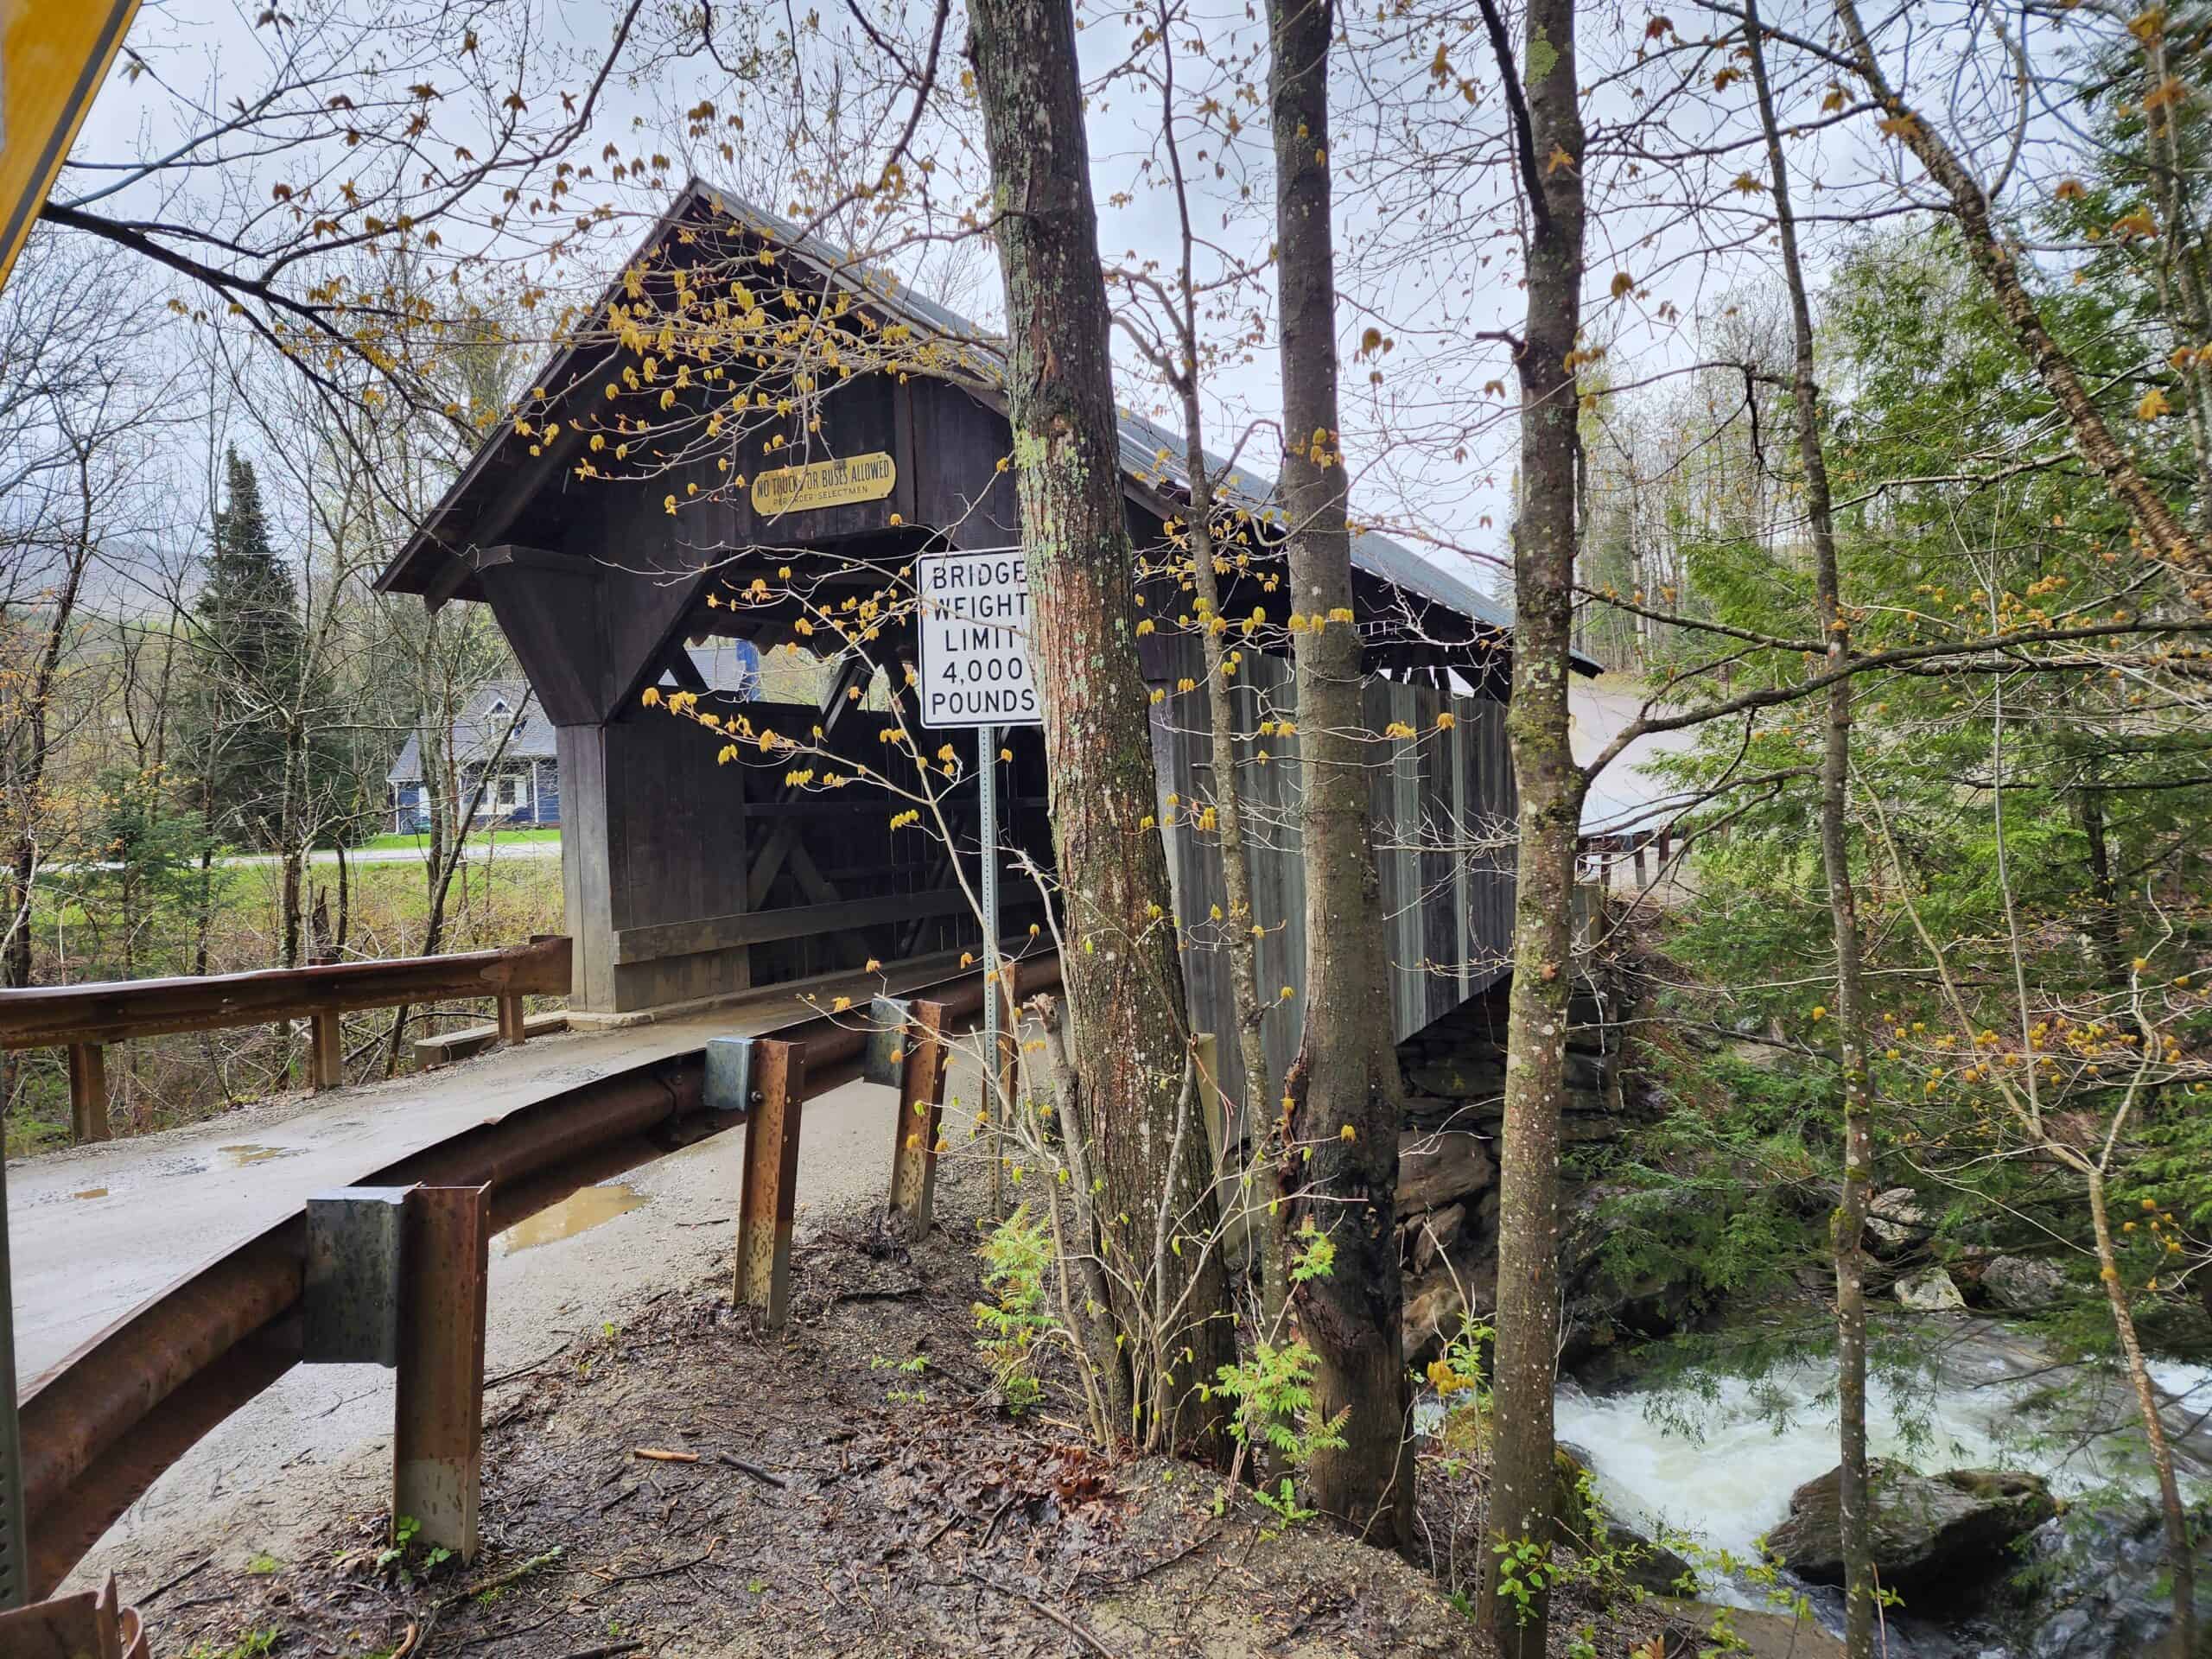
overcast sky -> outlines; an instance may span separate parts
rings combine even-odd
[[[1516,192],[1499,162],[1497,78],[1480,35],[1408,21],[1376,22],[1338,61],[1336,147],[1344,433],[1355,474],[1354,513],[1495,557],[1505,548],[1516,426],[1505,347],[1479,337],[1520,323]],[[1611,384],[1643,380],[1698,360],[1703,333],[1729,305],[1768,280],[1764,193],[1730,189],[1730,174],[1764,176],[1764,156],[1748,149],[1749,83],[1725,51],[1680,49],[1639,69],[1649,12],[1610,5],[1591,8],[1582,29],[1586,119],[1601,133],[1663,104],[1674,155],[1648,137],[1586,159],[1593,208],[1587,329],[1611,353],[1599,372]],[[796,110],[782,87],[762,88],[734,163],[686,142],[679,111],[729,84],[697,59],[613,80],[575,156],[594,159],[607,143],[642,150],[696,156],[702,174],[770,205],[840,126],[880,135],[895,126],[906,104],[868,91],[865,44],[841,12],[808,45],[809,95]],[[264,0],[149,0],[125,44],[148,72],[135,83],[121,67],[99,96],[73,160],[97,164],[169,153],[192,135],[183,112],[257,95],[276,66],[276,32],[251,26]],[[1228,260],[1263,261],[1273,210],[1265,112],[1239,93],[1248,81],[1264,90],[1263,37],[1242,1],[1200,0],[1178,29],[1207,50],[1175,53],[1184,161],[1198,230],[1222,254],[1201,262],[1202,280]],[[1124,73],[1141,24],[1134,13],[1080,9],[1103,252],[1110,262],[1173,265],[1178,246],[1157,88]],[[1857,211],[1886,192],[1897,163],[1857,125],[1795,137],[1790,162],[1808,213]],[[1264,343],[1230,352],[1208,380],[1208,442],[1220,450],[1272,417],[1277,403],[1270,276],[1249,285],[1232,310],[1256,310]],[[896,255],[906,276],[988,321],[1001,311],[995,264],[988,246],[973,239]],[[613,0],[539,0],[532,57],[512,66],[517,79],[558,75],[560,55],[590,58],[611,31]],[[925,123],[916,148],[938,165],[933,197],[955,207],[984,181],[972,119]],[[297,158],[237,154],[219,175],[185,175],[173,218],[197,203],[259,201]],[[625,215],[589,259],[557,273],[572,289],[610,275],[654,204],[640,192],[613,191]],[[1786,121],[1814,121],[1827,76],[1777,54]],[[1122,401],[1179,426],[1122,340]],[[153,264],[117,258],[116,278],[205,302]],[[79,164],[64,173],[56,199],[84,198],[118,175]],[[1272,472],[1278,440],[1262,430],[1246,444],[1246,462]],[[1393,343],[1371,362],[1355,354],[1370,327]],[[2040,116],[2036,145],[2063,152],[2067,136]],[[740,28],[781,30],[779,10],[741,15]],[[1806,6],[1784,20],[1819,34],[1826,9]],[[925,20],[917,11],[902,26],[918,48]],[[949,34],[957,46],[965,23],[957,6]],[[1224,341],[1238,332],[1235,315],[1217,326]]]

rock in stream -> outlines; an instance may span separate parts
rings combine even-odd
[[[1935,1600],[1971,1595],[2005,1571],[2012,1543],[2056,1514],[2058,1505],[2041,1478],[2015,1471],[1955,1470],[1929,1477],[1895,1461],[1876,1459],[1872,1465],[1873,1554],[1880,1581],[1904,1592],[1919,1613],[1941,1616]],[[1789,1516],[1769,1535],[1768,1544],[1800,1576],[1815,1583],[1840,1584],[1845,1576],[1840,1545],[1840,1467],[1800,1486],[1791,1495]]]

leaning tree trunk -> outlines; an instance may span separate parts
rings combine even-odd
[[[1836,1014],[1842,1103],[1844,1166],[1839,1203],[1831,1220],[1838,1328],[1840,1547],[1846,1577],[1846,1648],[1850,1659],[1874,1659],[1877,1604],[1866,1426],[1867,1327],[1864,1230],[1872,1193],[1872,1109],[1861,931],[1850,861],[1847,814],[1853,680],[1846,675],[1830,685],[1821,773],[1820,836],[1837,962]],[[1848,619],[1840,601],[1839,563],[1823,444],[1813,325],[1782,143],[1766,65],[1756,0],[1747,6],[1745,41],[1764,133],[1793,331],[1795,435],[1805,477],[1805,500],[1815,556],[1817,613],[1831,667],[1847,665],[1853,653]]]
[[[2170,1440],[2138,1335],[2114,1243],[2102,1170],[2092,1164],[2085,1171],[2100,1274],[2145,1434],[2159,1491],[2170,1566],[2169,1589],[2173,1621],[2164,1650],[2172,1659],[2202,1659],[2197,1634],[2196,1573],[2197,1562],[2186,1504],[2179,1487]]]
[[[1164,849],[1147,821],[1155,811],[1148,696],[1135,657],[1135,555],[1124,514],[1109,342],[1109,319],[1098,257],[1072,9],[1067,0],[970,0],[970,43],[990,162],[1009,338],[1007,389],[1016,483],[1032,588],[1031,647],[1040,679],[1055,843],[1070,944],[1064,966],[1084,1121],[1068,1128],[1088,1141],[1115,1319],[1129,1359],[1145,1370],[1134,1430],[1140,1440],[1177,1440],[1225,1460],[1224,1398],[1210,1386],[1236,1356],[1206,1137],[1188,1075],[1192,1061]]]
[[[1308,1474],[1313,1506],[1355,1534],[1406,1550],[1413,1544],[1414,1467],[1407,1425],[1410,1395],[1400,1338],[1402,1299],[1395,1211],[1400,1107],[1389,971],[1367,799],[1375,740],[1365,728],[1339,428],[1328,101],[1331,10],[1323,0],[1270,0],[1270,97],[1275,157],[1280,342],[1285,444],[1281,489],[1287,512],[1291,608],[1306,619],[1294,634],[1307,938],[1301,1040],[1287,1079],[1285,1249],[1309,1227],[1334,1243],[1334,1269],[1293,1289],[1300,1331],[1316,1356],[1316,1410],[1326,1419],[1345,1412],[1341,1447],[1317,1452]]]
[[[1916,158],[1929,177],[1949,198],[1967,256],[1987,283],[2018,344],[2072,430],[2075,448],[2126,510],[2152,551],[2179,566],[2199,606],[2212,610],[2212,551],[2190,531],[2113,435],[2070,359],[2052,336],[2020,270],[2015,244],[1999,232],[1988,196],[1980,182],[1931,124],[1906,105],[1890,85],[1853,0],[1836,0],[1837,16],[1860,74],[1891,122],[1891,129]]]
[[[1505,1659],[1540,1659],[1547,1646],[1549,1598],[1525,1567],[1548,1560],[1554,1524],[1554,1384],[1560,1293],[1557,1260],[1560,1123],[1573,963],[1572,913],[1580,813],[1587,780],[1572,759],[1567,692],[1573,627],[1579,399],[1575,370],[1584,262],[1583,140],[1575,77],[1574,0],[1530,0],[1525,20],[1526,97],[1516,134],[1529,224],[1526,329],[1516,358],[1522,406],[1522,498],[1514,531],[1516,617],[1508,734],[1518,794],[1518,860],[1501,1159],[1493,1452],[1489,1526],[1493,1553],[1486,1558],[1478,1612]],[[1488,10],[1494,48],[1510,89],[1518,79],[1496,13]],[[1500,1589],[1509,1575],[1525,1594]]]

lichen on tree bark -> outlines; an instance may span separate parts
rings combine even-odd
[[[1191,1038],[1164,849],[1155,829],[1148,696],[1135,655],[1135,553],[1124,514],[1109,339],[1071,9],[1064,0],[970,0],[970,48],[991,166],[1008,334],[1007,397],[1025,543],[1032,551],[1031,647],[1040,680],[1054,842],[1066,907],[1069,1046],[1079,1096],[1068,1132],[1083,1136],[1098,1192],[1096,1248],[1106,1263],[1121,1363],[1131,1369],[1133,1439],[1225,1457],[1224,1397],[1203,1392],[1236,1357],[1210,1156],[1190,1077]]]

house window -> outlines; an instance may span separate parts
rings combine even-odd
[[[524,804],[525,779],[517,772],[506,772],[498,781],[497,796],[498,805],[504,810],[510,810],[518,808]]]

